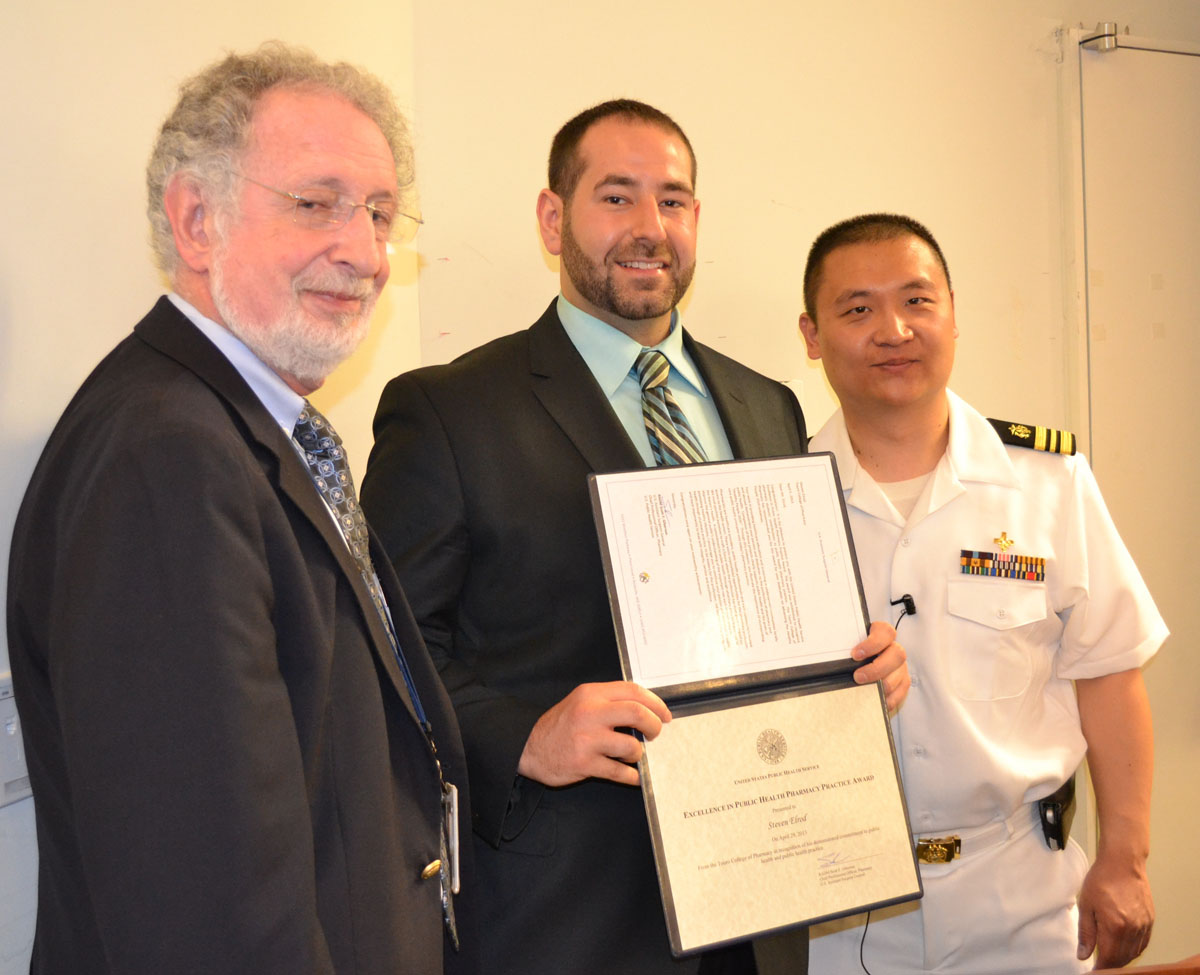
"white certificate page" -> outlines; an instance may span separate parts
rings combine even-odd
[[[675,717],[646,748],[642,768],[669,928],[677,954],[767,931],[919,896],[920,884],[878,685],[855,685]]]
[[[866,636],[864,607],[841,497],[830,455],[817,454],[769,460],[693,465],[594,476],[592,486],[623,661],[628,679],[654,688],[849,658],[849,650]]]

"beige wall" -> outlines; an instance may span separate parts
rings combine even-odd
[[[0,536],[7,539],[28,472],[57,415],[86,372],[131,326],[161,290],[146,244],[141,172],[157,125],[172,102],[175,83],[227,48],[243,49],[274,35],[365,64],[386,78],[413,109],[425,227],[418,240],[420,305],[414,265],[397,266],[371,340],[316,399],[342,430],[361,475],[375,400],[386,377],[422,361],[439,361],[532,321],[553,295],[557,279],[537,240],[533,209],[550,137],[558,124],[587,104],[620,94],[650,100],[675,115],[693,138],[700,164],[701,264],[684,315],[700,338],[770,374],[793,382],[815,424],[832,409],[820,372],[807,365],[795,334],[803,256],[812,235],[837,218],[877,207],[907,211],[929,223],[949,252],[963,337],[955,385],[987,413],[1043,423],[1079,425],[1082,397],[1065,200],[1059,87],[1063,81],[1056,27],[1114,19],[1145,35],[1200,39],[1200,4],[1163,0],[924,0],[826,4],[697,0],[628,8],[559,3],[410,0],[335,8],[310,1],[215,2],[194,7],[119,0],[107,5],[53,0],[8,6],[0,16],[0,175],[6,218],[0,238],[0,419],[7,436],[9,474],[0,490]],[[0,975],[22,971],[34,896],[31,802],[0,811]]]
[[[149,255],[143,170],[158,127],[174,102],[178,83],[227,50],[248,50],[271,36],[309,46],[323,56],[367,65],[393,87],[409,115],[412,102],[412,12],[408,4],[380,4],[369,20],[338,13],[316,0],[217,3],[196,8],[122,0],[114,5],[52,0],[41,4],[8,4],[0,18],[0,77],[5,97],[0,105],[0,185],[4,186],[6,219],[0,237],[0,416],[29,464],[67,400],[102,355],[125,335],[165,288]],[[415,255],[399,254],[369,340],[349,365],[314,398],[346,432],[351,454],[363,465],[370,445],[369,421],[380,385],[400,368],[416,363],[417,297]],[[14,479],[0,493],[0,527],[6,540],[22,489]]]
[[[1200,36],[1200,4],[1026,0],[985,3],[925,0],[899,6],[886,0],[834,4],[665,0],[650,13],[607,13],[532,0],[462,6],[419,0],[416,5],[417,109],[427,224],[421,239],[422,350],[425,361],[444,361],[492,336],[527,326],[542,310],[557,286],[537,238],[533,203],[545,177],[545,156],[555,127],[586,105],[622,94],[650,101],[674,115],[691,136],[699,159],[700,265],[684,311],[687,324],[699,337],[776,378],[792,381],[816,426],[833,408],[819,368],[808,363],[795,333],[804,256],[814,235],[837,219],[878,208],[908,212],[931,225],[949,255],[963,337],[954,384],[988,414],[1045,424],[1079,426],[1082,397],[1075,333],[1067,331],[1065,312],[1077,308],[1069,288],[1060,87],[1065,80],[1057,28],[1101,19],[1135,23],[1138,34]]]

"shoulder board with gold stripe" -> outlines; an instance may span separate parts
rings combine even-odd
[[[1072,456],[1076,451],[1076,443],[1074,434],[1068,431],[1036,426],[1032,426],[991,418],[987,419],[1005,444]]]

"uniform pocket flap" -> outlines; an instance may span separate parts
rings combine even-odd
[[[1046,591],[1044,584],[1002,579],[987,580],[964,579],[949,581],[947,595],[949,614],[986,626],[1001,630],[1006,630],[1043,620],[1047,617]]]

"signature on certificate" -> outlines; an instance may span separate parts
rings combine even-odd
[[[833,866],[845,862],[847,857],[844,851],[836,851],[820,855],[818,859],[821,866]]]

